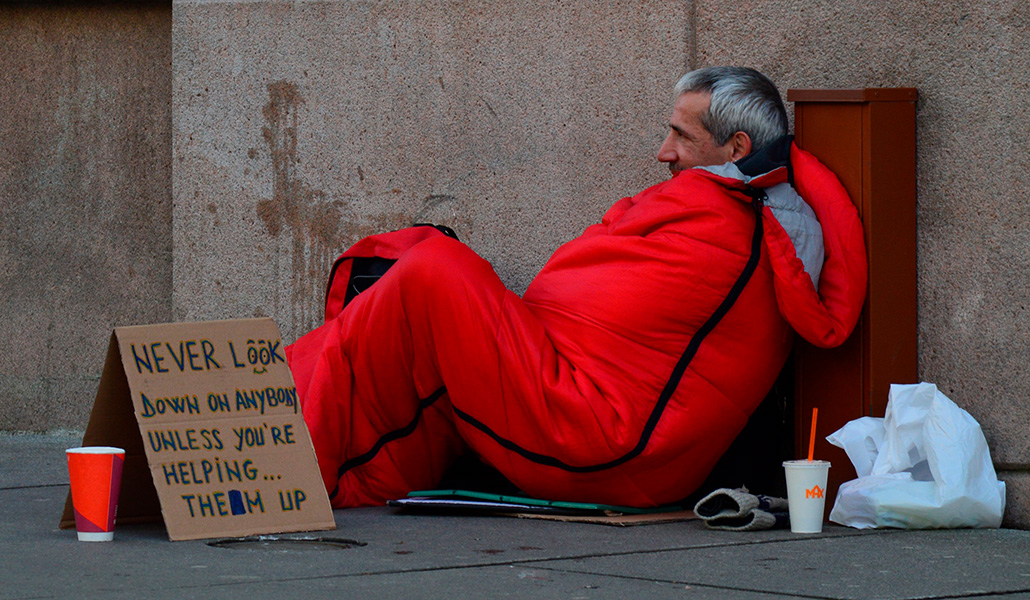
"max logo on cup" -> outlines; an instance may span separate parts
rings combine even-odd
[[[824,490],[819,486],[817,485],[812,488],[805,490],[805,498],[824,498]]]

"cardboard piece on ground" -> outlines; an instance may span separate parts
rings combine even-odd
[[[514,513],[516,517],[523,518],[553,520],[565,522],[573,522],[608,525],[613,526],[628,526],[657,524],[693,520],[697,518],[692,510],[642,514],[598,515],[570,515],[531,513]]]
[[[335,523],[284,354],[278,328],[270,318],[116,328],[111,336],[106,363],[82,445],[107,445],[125,448],[126,456],[118,513],[119,524],[163,518],[171,540],[181,540],[334,529]],[[69,495],[60,526],[74,528],[74,516]]]

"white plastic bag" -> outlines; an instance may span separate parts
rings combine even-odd
[[[998,480],[982,430],[976,420],[928,382],[912,385],[892,385],[884,419],[865,417],[850,422],[826,438],[830,443],[843,449],[855,466],[858,478],[841,485],[830,515],[830,521],[857,528],[890,527],[914,529],[972,527],[1000,527],[1005,505],[1005,483]]]

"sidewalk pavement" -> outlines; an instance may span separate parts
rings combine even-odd
[[[276,536],[251,541],[223,540],[169,542],[162,524],[119,526],[113,543],[79,543],[73,530],[59,530],[57,526],[68,490],[64,448],[78,445],[81,435],[0,434],[0,600],[38,598],[140,598],[311,599],[367,597],[390,598],[648,598],[709,598],[751,600],[767,598],[1007,598],[1030,598],[1030,530],[860,531],[831,525],[815,536],[781,530],[741,533],[708,530],[698,521],[625,527],[486,516],[412,515],[387,508],[335,510],[337,530]]]

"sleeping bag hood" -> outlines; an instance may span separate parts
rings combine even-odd
[[[762,150],[735,163],[699,168],[720,178],[730,187],[743,186],[761,193],[751,192],[763,206],[764,241],[773,272],[776,297],[781,313],[795,331],[807,341],[821,348],[837,347],[846,340],[856,325],[864,302],[867,284],[867,264],[863,228],[855,208],[837,177],[811,155],[792,143],[793,136],[784,136]],[[798,180],[793,176],[797,169],[804,175]],[[824,267],[827,274],[826,280],[819,280]]]

